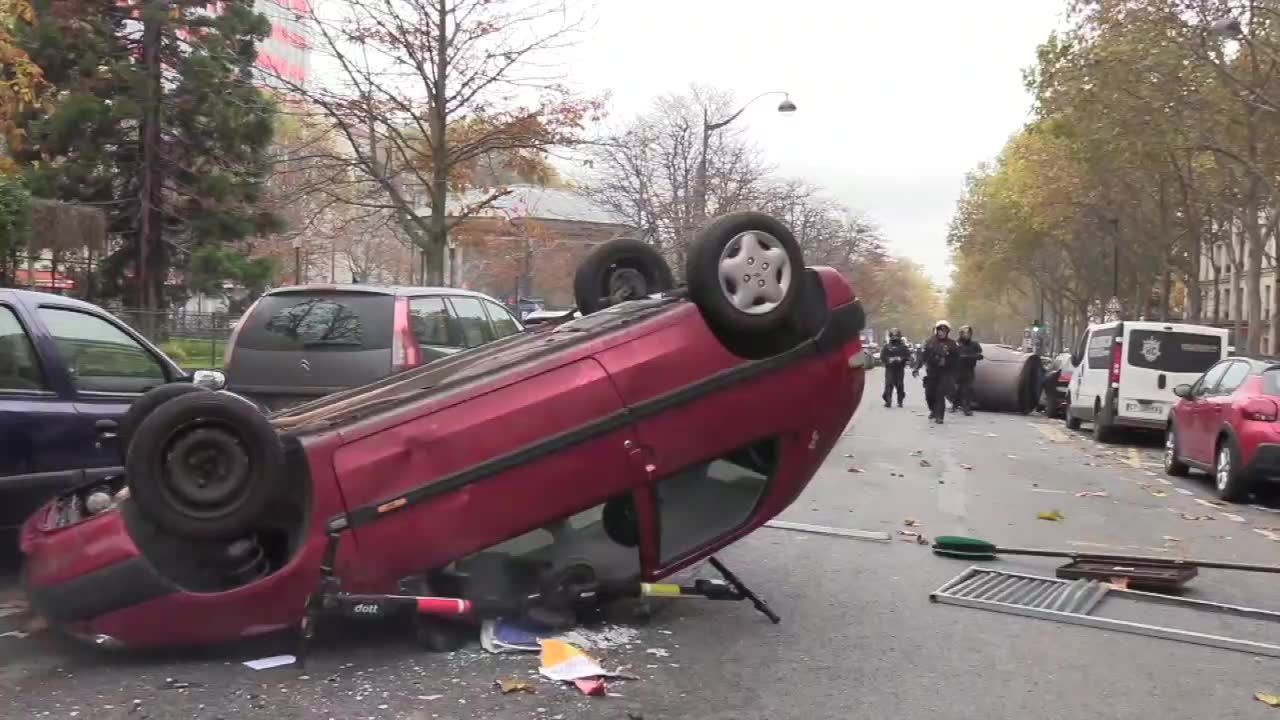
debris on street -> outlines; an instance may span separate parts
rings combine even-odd
[[[923,450],[919,449],[918,449],[911,451],[909,454],[914,457],[918,457],[923,455]]]
[[[1232,521],[1242,523],[1246,522],[1245,518],[1239,515],[1233,513],[1225,512],[1219,512],[1223,517]]]
[[[1270,540],[1280,542],[1280,534],[1273,529],[1269,528],[1253,528],[1253,532],[1254,532]]]
[[[918,462],[921,467],[932,467],[931,463],[928,460],[922,459]]]
[[[1045,493],[1054,494],[1066,494],[1069,492],[1065,490],[1042,488],[1035,487],[1030,490],[1033,492]]]
[[[928,541],[921,533],[913,531],[903,530],[899,530],[900,540],[911,542],[922,545],[927,545]]]
[[[1191,513],[1181,513],[1181,518],[1187,520],[1195,521],[1206,520],[1213,520],[1214,518],[1208,515],[1199,515]]]
[[[1067,517],[1056,509],[1046,511],[1042,511],[1036,514],[1038,519],[1057,522],[1065,519]]]
[[[866,472],[862,469],[854,466],[850,466],[847,470],[847,472],[852,473],[861,473]]]
[[[296,661],[296,657],[292,655],[278,655],[244,662],[243,664],[251,669],[258,671],[268,669],[294,664]]]
[[[670,652],[668,650],[661,648],[647,648],[646,653],[653,655],[660,658],[665,658],[670,656]]]
[[[844,537],[855,539],[883,542],[890,542],[890,536],[887,532],[847,529],[775,520],[764,522],[765,527],[824,535]]]
[[[1183,488],[1175,488],[1175,492],[1187,496],[1194,496],[1194,492],[1190,490]]]
[[[517,692],[534,693],[536,692],[535,688],[528,682],[514,678],[505,678],[494,681],[504,695]]]
[[[1097,497],[1104,498],[1109,497],[1108,491],[1082,491],[1075,494],[1076,497]]]
[[[578,648],[563,640],[540,640],[541,652],[541,661],[540,674],[554,681],[569,682],[580,679],[605,676],[606,672],[595,660]]]
[[[1168,535],[1164,535],[1163,538],[1166,542],[1182,542],[1182,538],[1174,536]]]
[[[582,678],[573,680],[574,684],[582,694],[589,697],[606,695],[606,685],[603,678],[595,677],[597,678]]]
[[[1195,502],[1196,502],[1202,505],[1216,509],[1226,507],[1226,504],[1218,501],[1214,501],[1206,500],[1202,498],[1195,498]]]
[[[1258,691],[1253,694],[1255,699],[1271,707],[1280,707],[1280,695],[1277,695]]]
[[[918,521],[913,518],[905,518],[902,524],[906,527],[915,527],[918,525]]]
[[[973,470],[973,466],[968,464],[960,463],[959,467],[964,470],[969,471]]]

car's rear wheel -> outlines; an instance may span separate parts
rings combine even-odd
[[[639,299],[672,289],[675,285],[672,270],[665,260],[652,245],[635,239],[620,238],[606,242],[592,251],[577,268],[574,278],[575,301],[581,314],[586,315],[625,301]]]
[[[1179,458],[1180,453],[1175,426],[1170,422],[1166,432],[1164,451],[1164,469],[1167,475],[1178,477],[1186,476],[1189,471],[1189,466],[1182,462]]]
[[[791,230],[781,221],[764,213],[745,211],[721,216],[702,229],[694,240],[687,257],[686,275],[690,296],[697,305],[708,323],[723,332],[748,337],[769,334],[787,325],[800,295],[805,269],[803,253]]]
[[[1066,427],[1070,430],[1079,430],[1082,423],[1081,419],[1076,417],[1073,412],[1069,401],[1064,412],[1064,416]]]
[[[132,439],[142,422],[162,405],[178,397],[197,392],[208,392],[208,390],[190,383],[168,383],[149,390],[132,403],[120,422],[117,432],[117,439],[122,455],[127,457]]]
[[[260,521],[280,485],[277,476],[283,464],[283,451],[274,429],[255,407],[238,399],[210,392],[184,394],[158,407],[138,426],[126,463],[126,477],[131,497],[141,512],[162,529],[177,536],[195,540],[227,540],[242,537]]]
[[[1214,472],[1215,488],[1220,499],[1234,502],[1246,499],[1250,491],[1251,480],[1245,473],[1240,460],[1240,454],[1233,438],[1226,436],[1219,440],[1215,456]]]

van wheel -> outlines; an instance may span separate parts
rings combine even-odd
[[[130,493],[140,512],[165,531],[182,538],[194,540],[229,540],[244,536],[258,523],[281,485],[277,478],[283,465],[283,451],[274,429],[252,405],[219,393],[203,392],[184,394],[158,407],[138,426],[126,462],[126,478]]]
[[[189,383],[178,382],[161,385],[146,392],[133,402],[121,420],[117,432],[117,437],[122,456],[127,457],[132,439],[137,429],[148,416],[163,404],[178,397],[195,392],[207,392],[207,390]]]
[[[1179,459],[1180,450],[1178,446],[1175,426],[1170,422],[1166,432],[1164,451],[1164,469],[1167,475],[1178,477],[1183,477],[1187,475],[1190,467]]]
[[[1251,487],[1251,479],[1246,476],[1240,463],[1239,452],[1234,439],[1228,436],[1221,439],[1218,444],[1215,455],[1214,473],[1215,487],[1219,498],[1225,501],[1237,502],[1248,498]]]
[[[625,301],[645,298],[649,295],[672,289],[675,284],[671,268],[652,245],[635,239],[620,238],[606,242],[595,249],[584,259],[575,272],[574,281],[575,302],[584,316]]]
[[[1081,419],[1075,417],[1072,411],[1072,406],[1068,403],[1064,413],[1066,427],[1070,430],[1079,430],[1082,423]]]
[[[804,257],[799,244],[789,228],[775,217],[759,212],[743,211],[723,215],[700,230],[687,255],[686,274],[690,295],[708,324],[727,334],[747,337],[767,335],[785,326],[800,295],[805,276]]]

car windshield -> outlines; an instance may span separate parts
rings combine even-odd
[[[375,350],[391,348],[394,298],[387,294],[318,292],[292,293],[273,294],[262,298],[244,325],[237,339],[237,348],[261,351],[333,350]]]

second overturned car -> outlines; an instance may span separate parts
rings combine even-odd
[[[86,507],[86,490],[63,494],[33,514],[21,531],[25,581],[35,607],[66,632],[104,645],[132,647],[216,643],[293,627],[310,634],[318,611],[391,607],[382,600],[408,600],[420,612],[477,616],[520,612],[552,624],[563,616],[551,600],[598,582],[655,583],[744,536],[789,506],[813,477],[856,410],[864,389],[863,310],[846,281],[831,268],[808,268],[789,229],[768,215],[746,212],[721,216],[702,230],[687,253],[686,286],[673,287],[671,271],[648,246],[630,240],[601,245],[581,267],[574,281],[581,317],[510,337],[269,416],[239,399],[189,385],[160,387],[137,402],[138,427],[126,449],[125,477],[115,480],[116,502],[104,510]],[[376,601],[343,605],[335,600],[364,595]]]

